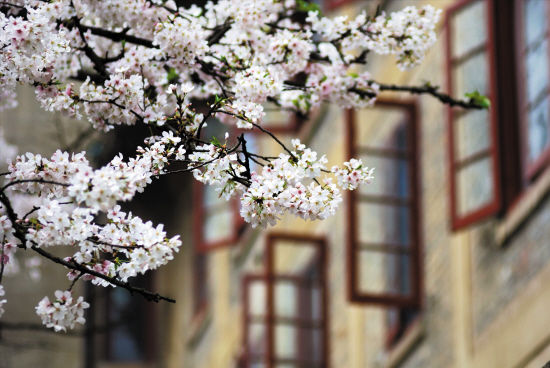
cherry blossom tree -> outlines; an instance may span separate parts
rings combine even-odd
[[[149,300],[175,302],[166,296],[132,286],[132,278],[170,262],[182,244],[178,236],[169,237],[161,226],[122,211],[118,203],[130,200],[160,176],[184,172],[192,173],[196,180],[214,187],[222,200],[240,197],[242,218],[253,226],[271,226],[286,213],[309,220],[324,219],[333,214],[341,201],[341,190],[352,190],[373,179],[373,171],[356,158],[329,169],[326,158],[294,139],[288,147],[262,124],[266,102],[305,118],[322,103],[335,103],[344,108],[371,107],[380,91],[389,90],[429,94],[447,104],[470,108],[488,107],[484,96],[474,95],[465,100],[451,98],[429,84],[421,86],[398,86],[379,83],[365,70],[369,53],[395,55],[397,65],[404,70],[416,66],[436,40],[435,29],[441,12],[430,6],[408,7],[396,13],[359,14],[355,17],[324,18],[315,6],[302,0],[224,0],[185,7],[173,0],[12,0],[0,2],[0,109],[17,106],[16,85],[33,86],[41,108],[88,121],[93,128],[104,133],[121,125],[147,125],[152,133],[131,157],[115,156],[107,165],[94,169],[84,153],[71,153],[58,150],[50,158],[28,152],[16,157],[16,149],[1,139],[0,155],[10,163],[0,188],[0,297],[5,297],[1,275],[13,264],[16,251],[37,255],[65,267],[72,284],[68,291],[58,290],[51,301],[46,295],[35,308],[45,325],[59,332],[83,323],[87,302],[71,293],[72,286],[80,280],[104,287],[122,287]],[[222,141],[205,136],[204,129],[213,118],[242,130],[257,130],[280,145],[281,153],[274,158],[250,150],[243,134]],[[61,259],[48,249],[59,245],[71,250],[72,256]],[[0,316],[6,302],[4,298],[0,302]]]

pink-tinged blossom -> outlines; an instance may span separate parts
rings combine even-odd
[[[78,324],[84,325],[85,321],[84,315],[85,309],[89,308],[89,305],[81,296],[74,300],[70,291],[65,291],[57,290],[55,293],[55,298],[53,303],[46,295],[38,304],[35,308],[37,315],[42,319],[42,323],[49,328],[53,328],[56,332],[63,331],[67,332],[67,329],[72,329]]]

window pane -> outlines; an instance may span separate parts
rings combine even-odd
[[[375,167],[375,179],[369,185],[361,185],[358,193],[366,195],[389,196],[405,198],[409,197],[409,182],[408,161],[405,159],[378,157],[370,155],[360,155],[364,165],[371,167]]]
[[[306,309],[307,313],[307,317],[314,321],[318,321],[318,320],[322,319],[322,292],[321,287],[313,287],[308,290],[304,290],[305,295],[306,293],[308,304]]]
[[[488,62],[487,61],[487,52],[483,52],[476,55],[456,66],[453,71],[453,92],[455,96],[462,96],[466,93],[477,91],[482,94],[487,95],[488,91],[488,80],[489,73],[487,69]]]
[[[233,216],[234,214],[230,207],[211,213],[206,213],[206,219],[203,230],[203,235],[205,242],[209,243],[221,240],[230,238],[232,236],[233,226]]]
[[[355,139],[355,143],[357,147],[365,146],[377,148],[392,148],[409,149],[407,142],[398,146],[393,136],[396,131],[407,121],[408,116],[406,110],[400,109],[393,109],[373,106],[375,107],[356,111],[356,118],[355,131],[356,135]]]
[[[529,113],[528,130],[529,154],[529,160],[532,161],[536,160],[545,150],[549,146],[548,132],[548,126],[549,99],[547,98]]]
[[[359,252],[359,288],[362,293],[389,293],[393,295],[397,294],[401,295],[410,293],[411,288],[410,283],[410,256],[406,254],[379,252],[363,250]]]
[[[248,327],[248,351],[249,355],[256,356],[260,356],[266,354],[266,325],[262,323],[250,323]]]
[[[458,193],[458,211],[459,215],[464,215],[476,210],[490,202],[493,197],[493,187],[492,168],[490,158],[488,157],[471,164],[461,169],[456,173],[457,177]]]
[[[367,203],[363,202],[358,204],[359,220],[359,242],[368,243],[390,243],[405,244],[409,242],[409,233],[410,229],[409,222],[409,208],[404,206],[394,206],[379,204]]]
[[[532,43],[541,37],[546,32],[547,28],[547,14],[548,14],[546,6],[547,5],[545,0],[527,0],[524,2],[525,6],[524,18],[525,32],[526,44],[528,45]]]
[[[248,309],[251,316],[266,316],[266,292],[265,281],[252,281],[249,285],[249,298],[248,302],[249,304]]]
[[[218,193],[215,190],[213,186],[199,184],[202,185],[204,204],[203,202],[204,207],[208,209],[209,208],[215,206],[219,206],[221,203],[226,202],[225,200],[220,198]]]
[[[297,292],[297,288],[295,284],[288,281],[279,281],[279,280],[275,282],[274,288],[275,308],[274,312],[276,317],[292,317],[296,316],[297,312],[297,303],[298,297]]]
[[[315,363],[322,361],[323,357],[323,330],[319,328],[301,328],[300,331],[300,354],[301,352],[300,360]]]
[[[268,366],[264,363],[263,363],[254,362],[250,363],[250,368],[265,368]]]
[[[297,358],[297,327],[287,325],[279,324],[274,325],[275,349],[275,357],[280,359]]]
[[[466,112],[454,120],[455,138],[455,144],[456,160],[459,161],[464,159],[476,153],[489,148],[490,144],[490,135],[489,126],[490,128],[489,113],[487,110],[471,110]]]
[[[487,30],[486,1],[476,1],[460,10],[454,17],[452,21],[452,43],[453,47],[452,52],[452,57],[458,57],[462,56],[471,50],[485,42],[487,38]]]
[[[294,275],[302,277],[305,276],[304,273],[309,271],[309,267],[318,255],[318,249],[314,243],[309,242],[285,240],[277,240],[276,246],[274,248],[274,273],[281,275]]]
[[[526,62],[527,84],[527,97],[530,104],[534,103],[539,96],[548,89],[548,41],[546,40],[536,48],[528,52]]]

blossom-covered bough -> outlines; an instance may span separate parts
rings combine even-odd
[[[85,280],[101,286],[123,287],[152,301],[174,300],[131,285],[131,277],[162,266],[172,259],[182,243],[177,236],[169,238],[162,227],[120,210],[119,202],[128,201],[159,176],[179,172],[192,172],[196,180],[214,186],[224,200],[239,196],[242,217],[253,226],[273,225],[284,213],[307,219],[323,219],[334,213],[341,200],[341,190],[353,190],[372,179],[374,171],[355,158],[337,167],[327,168],[327,159],[295,139],[289,147],[262,125],[266,102],[304,117],[323,102],[332,102],[344,108],[360,108],[372,105],[380,91],[393,90],[433,95],[444,103],[470,108],[484,107],[476,100],[453,99],[429,85],[415,87],[380,84],[364,68],[369,53],[396,55],[398,66],[404,69],[418,64],[435,39],[435,27],[441,12],[431,7],[408,7],[396,13],[327,18],[303,0],[223,0],[185,8],[176,1],[150,0],[0,0],[0,109],[16,106],[16,85],[34,86],[41,107],[87,121],[98,131],[109,131],[119,125],[148,124],[151,135],[130,159],[117,155],[107,165],[94,170],[83,153],[56,152],[50,157],[27,153],[12,159],[0,188],[0,278],[16,261],[14,254],[19,249],[42,257],[66,267],[71,285],[67,291],[57,290],[54,300],[44,297],[35,309],[45,325],[59,331],[84,323],[83,311],[89,305],[69,292],[76,281]],[[244,134],[221,142],[205,135],[205,127],[214,118],[240,130],[255,129],[278,142],[282,151],[276,158],[249,150]],[[59,245],[71,249],[71,257],[57,257],[48,248]],[[3,142],[2,156],[14,156],[12,147]],[[5,301],[0,299],[0,315]]]

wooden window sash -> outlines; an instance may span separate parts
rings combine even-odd
[[[525,59],[530,50],[539,46],[546,40],[548,45],[549,54],[547,55],[548,65],[550,68],[550,22],[547,23],[548,30],[528,46],[525,40],[525,27],[524,0],[514,0],[514,9],[516,28],[516,37],[517,53],[516,51],[517,77],[519,90],[518,97],[518,102],[519,120],[521,140],[521,158],[523,170],[523,178],[526,185],[533,181],[547,168],[550,163],[550,145],[533,161],[529,161],[529,139],[528,135],[529,131],[529,112],[534,108],[528,100],[527,95],[526,63]],[[550,94],[550,81],[549,86],[536,97],[534,105],[537,105]],[[546,14],[550,20],[550,4],[546,3]],[[549,120],[547,124],[548,133],[550,133],[550,111],[548,111]],[[547,74],[550,76],[550,69]]]
[[[488,60],[489,84],[489,97],[491,101],[491,106],[489,110],[489,134],[490,140],[488,149],[481,155],[478,151],[475,157],[470,159],[470,164],[478,160],[489,158],[491,164],[492,196],[491,200],[465,214],[459,215],[458,210],[458,184],[457,179],[458,169],[462,164],[456,159],[454,125],[457,108],[448,107],[449,166],[451,229],[455,231],[493,215],[499,211],[501,207],[500,168],[498,138],[498,120],[496,90],[496,82],[494,28],[494,18],[493,13],[494,7],[493,0],[462,0],[447,11],[445,22],[447,51],[446,49],[447,69],[447,88],[452,94],[453,88],[453,80],[452,31],[451,19],[456,13],[475,2],[484,1],[487,5],[487,39],[485,43]]]
[[[356,118],[355,111],[349,109],[346,113],[346,142],[348,149],[348,159],[356,157],[358,153],[374,153],[373,157],[382,152],[384,156],[401,159],[407,158],[409,175],[408,180],[410,184],[408,197],[403,197],[380,195],[380,201],[388,200],[385,204],[401,206],[406,203],[409,208],[409,242],[405,244],[393,244],[389,242],[359,242],[358,231],[359,227],[358,218],[358,206],[363,196],[353,191],[346,192],[348,229],[346,242],[347,246],[347,262],[348,270],[346,283],[347,287],[348,298],[352,303],[373,304],[388,307],[419,307],[421,298],[421,285],[420,238],[419,232],[420,224],[418,207],[419,199],[417,175],[419,168],[416,150],[418,143],[419,136],[417,132],[417,110],[415,102],[379,99],[374,107],[392,109],[401,109],[407,116],[406,126],[408,146],[406,150],[396,148],[370,149],[357,145],[355,132]],[[402,254],[409,256],[410,284],[410,294],[363,292],[359,289],[359,281],[360,257],[355,256],[362,250],[370,250],[387,253]]]

